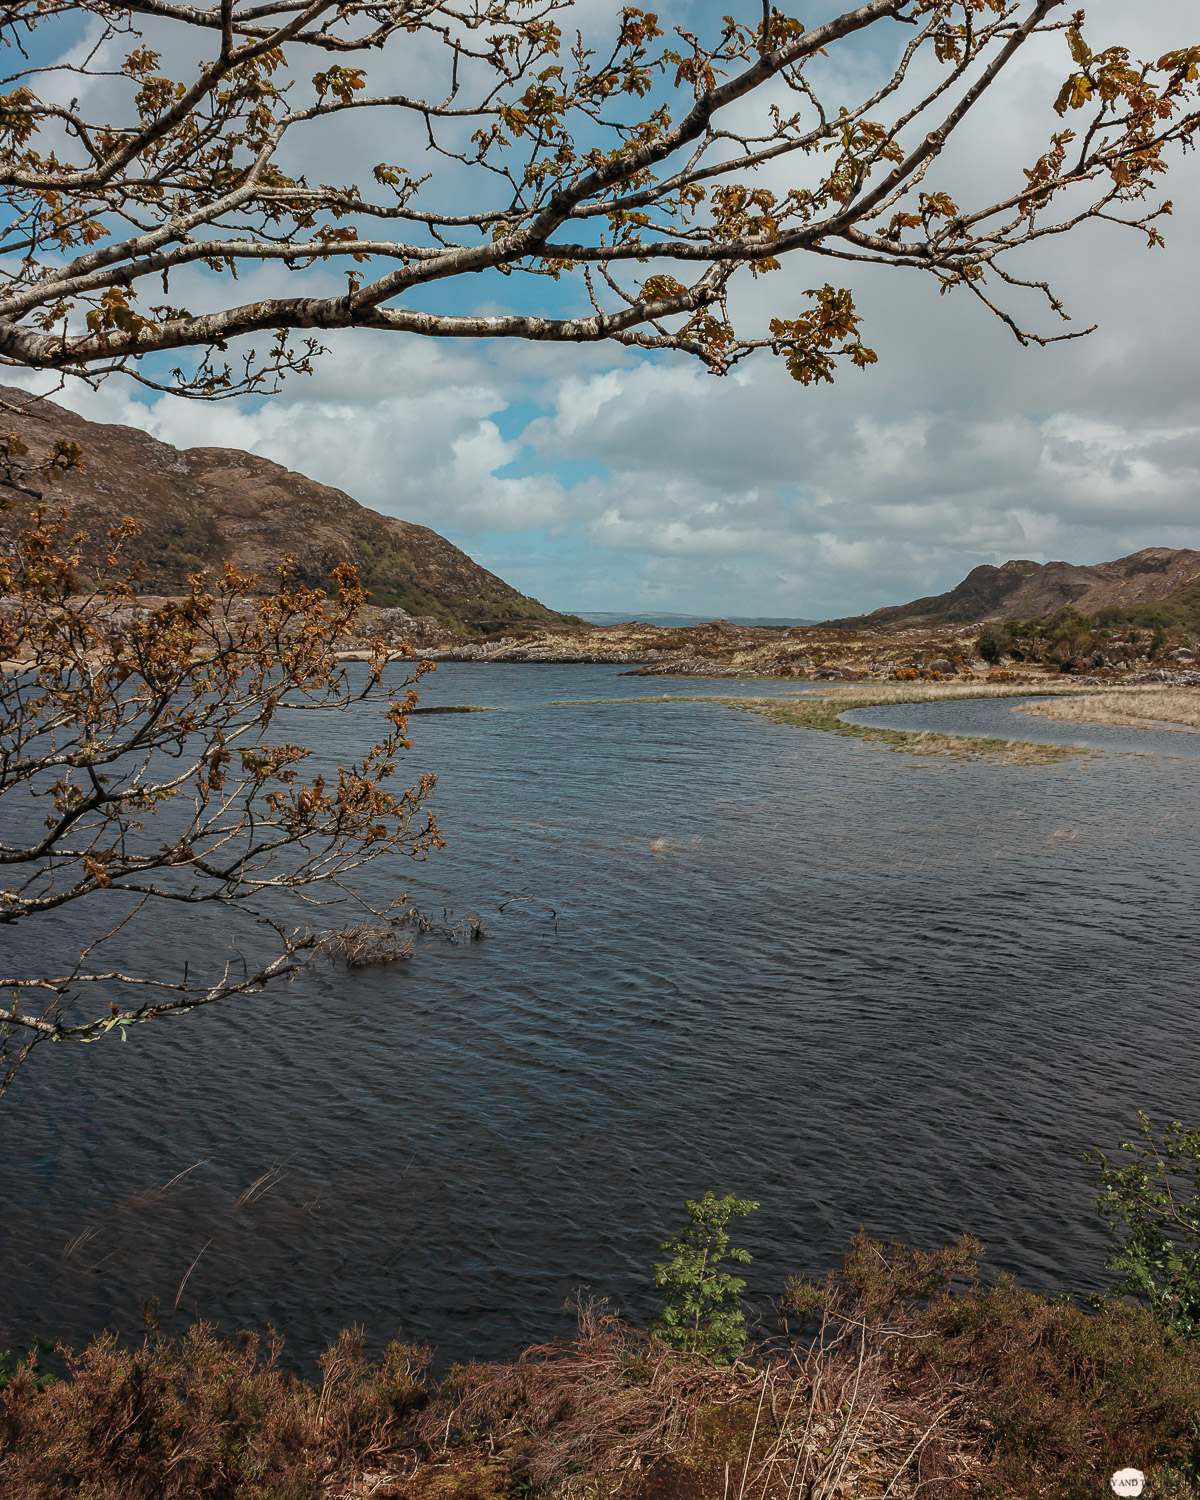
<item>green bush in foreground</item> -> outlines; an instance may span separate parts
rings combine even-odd
[[[727,1196],[717,1199],[710,1190],[699,1200],[687,1200],[688,1223],[684,1231],[664,1242],[659,1249],[672,1260],[654,1265],[655,1286],[665,1293],[663,1310],[650,1330],[672,1348],[721,1360],[737,1357],[746,1343],[745,1319],[740,1300],[746,1281],[720,1269],[725,1259],[746,1265],[752,1258],[748,1251],[731,1246],[727,1230],[730,1221],[756,1210],[758,1202]]]
[[[1120,1150],[1133,1156],[1126,1165],[1113,1164],[1102,1150],[1094,1150],[1087,1158],[1099,1164],[1097,1210],[1120,1236],[1106,1256],[1106,1267],[1121,1274],[1115,1290],[1143,1301],[1163,1324],[1193,1340],[1200,1335],[1200,1130],[1186,1128],[1177,1120],[1166,1127],[1161,1144],[1155,1139],[1148,1116],[1140,1112],[1141,1137],[1120,1143]]]

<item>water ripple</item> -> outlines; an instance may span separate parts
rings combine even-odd
[[[602,668],[461,667],[445,666],[425,686],[425,703],[487,703],[504,712],[416,718],[413,767],[439,770],[438,810],[450,847],[434,861],[379,874],[379,893],[406,888],[425,910],[479,911],[490,935],[469,948],[424,943],[411,964],[353,974],[321,969],[272,999],[144,1030],[126,1045],[43,1048],[5,1107],[0,1220],[0,1345],[37,1333],[77,1338],[104,1324],[135,1333],[145,1295],[171,1305],[184,1270],[208,1238],[177,1315],[287,1330],[294,1355],[305,1360],[344,1324],[432,1339],[448,1357],[504,1354],[564,1329],[563,1299],[581,1283],[639,1317],[653,1307],[647,1268],[685,1197],[710,1187],[762,1200],[742,1237],[756,1256],[750,1290],[762,1307],[790,1272],[825,1270],[857,1227],[932,1246],[968,1228],[989,1240],[992,1260],[1053,1291],[1099,1285],[1105,1232],[1092,1213],[1086,1146],[1115,1143],[1142,1106],[1154,1116],[1200,1120],[1196,776],[1176,737],[1133,732],[1143,756],[1106,755],[1029,769],[979,762],[915,771],[911,758],[701,703],[546,706],[554,699],[656,697],[665,685]],[[902,725],[994,733],[1007,704],[928,704]],[[202,921],[155,938],[173,949],[221,944],[219,927]],[[666,684],[668,693],[745,693],[743,683]],[[273,1165],[279,1179],[251,1201],[237,1201]],[[1058,729],[1023,716],[1008,738]],[[194,1162],[197,1169],[164,1195],[151,1191]],[[870,710],[892,728],[913,709]],[[348,753],[342,738],[316,747],[327,758]]]

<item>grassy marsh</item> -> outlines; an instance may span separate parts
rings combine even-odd
[[[832,732],[883,748],[924,756],[966,760],[997,757],[1004,765],[1025,766],[1052,764],[1085,752],[1083,747],[1039,744],[1026,741],[928,731],[897,730],[848,723],[840,717],[849,709],[896,703],[917,703],[936,699],[1004,696],[980,692],[936,693],[898,690],[890,694],[868,691],[855,695],[840,693],[800,700],[748,699],[729,705],[763,715],[779,723]]]
[[[1200,688],[1129,685],[1069,697],[1066,701],[1043,701],[1021,705],[1018,711],[1057,721],[1098,723],[1119,726],[1164,729],[1200,729]]]
[[[963,760],[990,758],[1011,766],[1049,765],[1088,752],[1087,747],[1039,744],[1027,741],[923,731],[895,730],[850,724],[840,716],[852,708],[933,701],[1025,697],[1030,687],[995,684],[920,683],[916,684],[841,684],[822,691],[783,696],[745,698],[713,695],[657,695],[652,697],[560,702],[549,706],[576,706],[609,704],[706,702],[737,711],[757,713],[781,724],[836,733],[882,748],[924,756]],[[1037,690],[1067,697],[1078,693],[1079,689],[1051,687]]]

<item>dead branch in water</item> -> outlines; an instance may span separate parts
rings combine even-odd
[[[351,968],[390,963],[412,955],[414,941],[412,937],[401,937],[392,926],[360,923],[329,934],[320,940],[317,953],[333,962],[342,962]]]

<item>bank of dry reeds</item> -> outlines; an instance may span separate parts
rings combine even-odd
[[[1094,722],[1133,727],[1178,728],[1200,728],[1200,688],[1129,685],[1073,697],[1041,700],[1020,706],[1020,711],[1051,719],[1072,722]]]
[[[1139,1309],[1110,1301],[1095,1312],[976,1278],[971,1241],[932,1256],[880,1246],[860,1236],[841,1271],[820,1286],[798,1281],[785,1299],[793,1330],[728,1367],[675,1352],[602,1309],[583,1303],[574,1341],[531,1348],[516,1362],[462,1365],[435,1381],[425,1351],[398,1343],[371,1359],[357,1333],[346,1333],[326,1354],[319,1384],[282,1372],[277,1342],[264,1349],[250,1336],[228,1343],[201,1324],[177,1340],[150,1336],[134,1349],[103,1337],[78,1354],[61,1351],[62,1377],[42,1385],[36,1367],[18,1369],[0,1393],[0,1494],[10,1500],[331,1500],[360,1495],[412,1500],[494,1500],[539,1495],[551,1500],[852,1500],[965,1500],[970,1497],[1058,1500],[1100,1495],[1114,1468],[1136,1465],[1149,1473],[1147,1500],[1195,1500],[1200,1463],[1200,1353]]]

